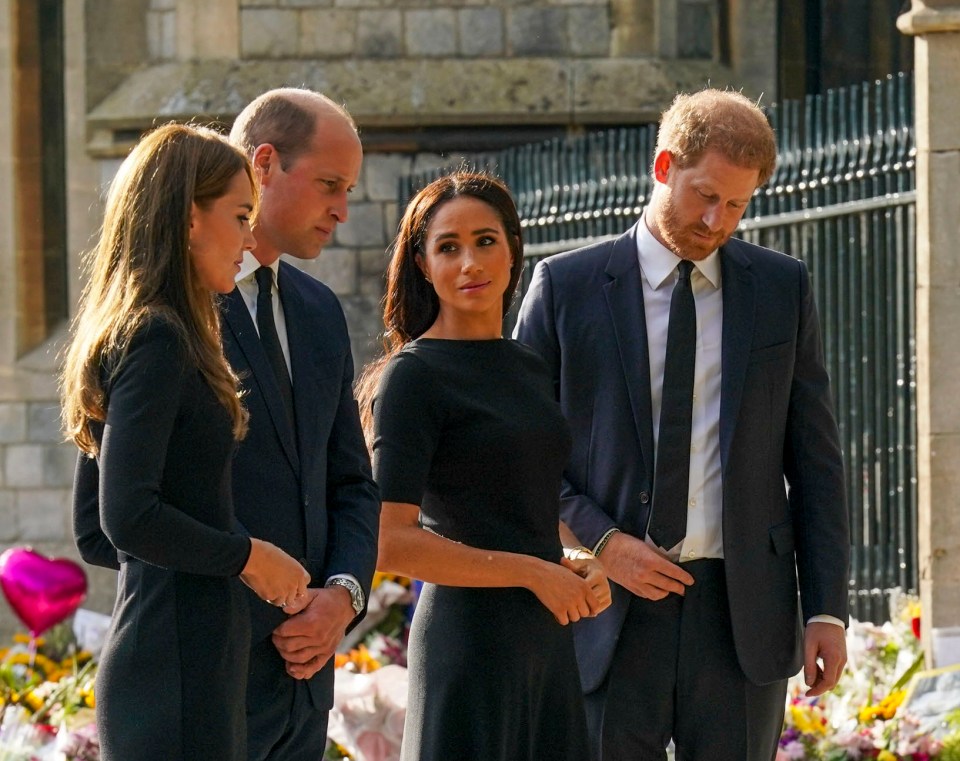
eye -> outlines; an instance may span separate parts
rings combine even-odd
[[[250,219],[249,215],[243,214],[245,215],[240,215],[238,216],[238,220],[241,224],[241,225],[245,223],[249,223]]]
[[[451,253],[456,251],[456,245],[451,242],[446,242],[439,244],[438,249],[437,249],[439,253]]]
[[[497,244],[497,239],[492,236],[486,235],[478,238],[478,245],[483,246],[489,246]]]

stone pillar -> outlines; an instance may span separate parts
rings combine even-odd
[[[960,2],[956,0],[912,0],[912,8],[897,19],[898,29],[915,37],[917,180],[917,398],[919,502],[918,533],[923,640],[929,666],[941,666],[960,661],[960,403],[960,344],[960,254],[959,245],[960,195],[955,191],[960,174],[960,103],[955,96],[960,89]]]

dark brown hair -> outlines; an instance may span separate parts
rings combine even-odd
[[[437,319],[440,306],[437,294],[417,264],[417,255],[424,256],[427,230],[438,209],[451,200],[462,197],[477,198],[496,212],[503,226],[513,258],[509,283],[503,295],[502,315],[507,314],[523,269],[522,236],[520,219],[509,190],[502,181],[488,174],[461,170],[435,180],[418,192],[408,204],[400,223],[398,233],[392,245],[384,301],[384,355],[366,367],[357,382],[357,393],[365,434],[371,433],[370,405],[385,363],[406,344],[422,335]]]

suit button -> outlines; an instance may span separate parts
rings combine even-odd
[[[639,495],[639,499],[642,504],[648,504],[650,501],[650,494],[646,491],[641,491]]]

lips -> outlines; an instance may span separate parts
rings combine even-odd
[[[476,292],[481,290],[490,284],[492,281],[488,280],[488,281],[469,283],[459,287],[459,290],[468,293]]]

